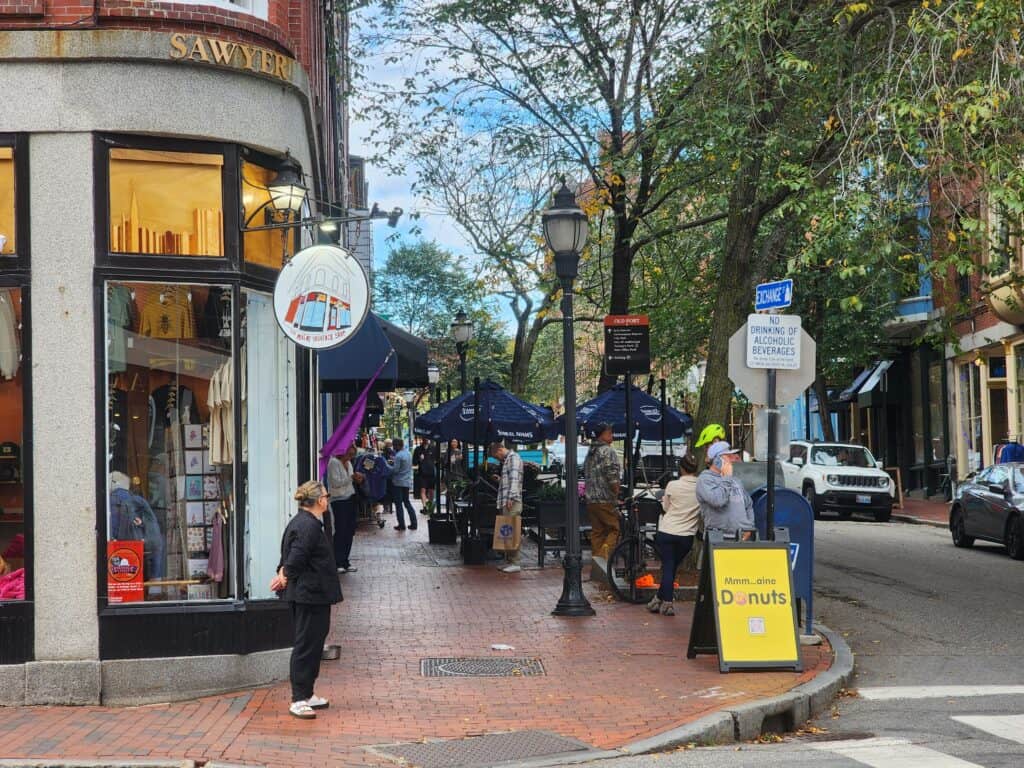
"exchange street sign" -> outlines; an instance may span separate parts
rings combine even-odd
[[[647,315],[609,315],[604,318],[605,351],[604,358],[605,372],[610,375],[645,374],[650,372],[649,321]]]
[[[746,397],[750,402],[761,405],[767,404],[767,375],[764,369],[749,368],[746,364],[747,325],[743,324],[729,340],[729,363],[728,374],[731,381]],[[777,383],[776,402],[781,405],[787,405],[801,395],[814,381],[816,366],[816,344],[806,331],[801,329],[800,334],[800,356],[801,368],[794,370],[781,369],[777,371],[776,377]]]
[[[766,315],[752,314],[748,316],[746,364],[748,368],[795,370],[800,369],[801,333],[801,318],[797,315]]]
[[[791,305],[793,296],[793,279],[786,279],[757,285],[755,292],[755,311],[785,308]]]

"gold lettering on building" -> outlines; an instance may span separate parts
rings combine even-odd
[[[294,59],[267,49],[199,35],[189,35],[181,33],[172,33],[169,38],[171,59],[198,61],[251,71],[255,73],[268,75],[281,80],[291,81]]]

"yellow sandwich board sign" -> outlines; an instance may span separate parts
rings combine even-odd
[[[795,604],[793,596],[788,543],[784,541],[766,542],[734,542],[709,539],[695,611],[688,656],[693,659],[698,653],[718,653],[721,672],[742,668],[785,668],[802,671]]]

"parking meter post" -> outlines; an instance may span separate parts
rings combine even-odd
[[[766,513],[767,535],[769,540],[774,540],[775,482],[777,433],[776,370],[770,367],[767,371],[767,399],[768,423],[767,484]]]

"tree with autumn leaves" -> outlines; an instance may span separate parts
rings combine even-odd
[[[460,150],[437,139],[484,132],[500,137],[503,155],[485,160],[493,167],[574,168],[592,218],[592,234],[579,288],[596,314],[644,311],[651,314],[660,353],[688,361],[703,353],[707,369],[697,422],[724,421],[733,392],[727,373],[727,341],[749,313],[755,283],[788,274],[795,276],[809,327],[822,336],[825,365],[856,358],[879,344],[885,309],[923,272],[969,271],[986,228],[980,213],[952,194],[945,201],[956,217],[941,251],[930,247],[934,221],[919,216],[930,196],[968,179],[1013,217],[1024,212],[1019,155],[1021,18],[1019,2],[1008,0],[879,0],[847,3],[806,0],[721,0],[702,3],[666,0],[443,0],[433,3],[397,0],[385,3],[362,38],[363,50],[411,63],[404,83],[367,100],[363,114],[373,116],[388,147],[406,147],[406,158]],[[531,323],[554,306],[549,277],[536,253],[538,229],[504,254],[476,245],[491,262],[527,275],[516,292],[535,301],[526,314]],[[534,269],[514,266],[531,249]]]

